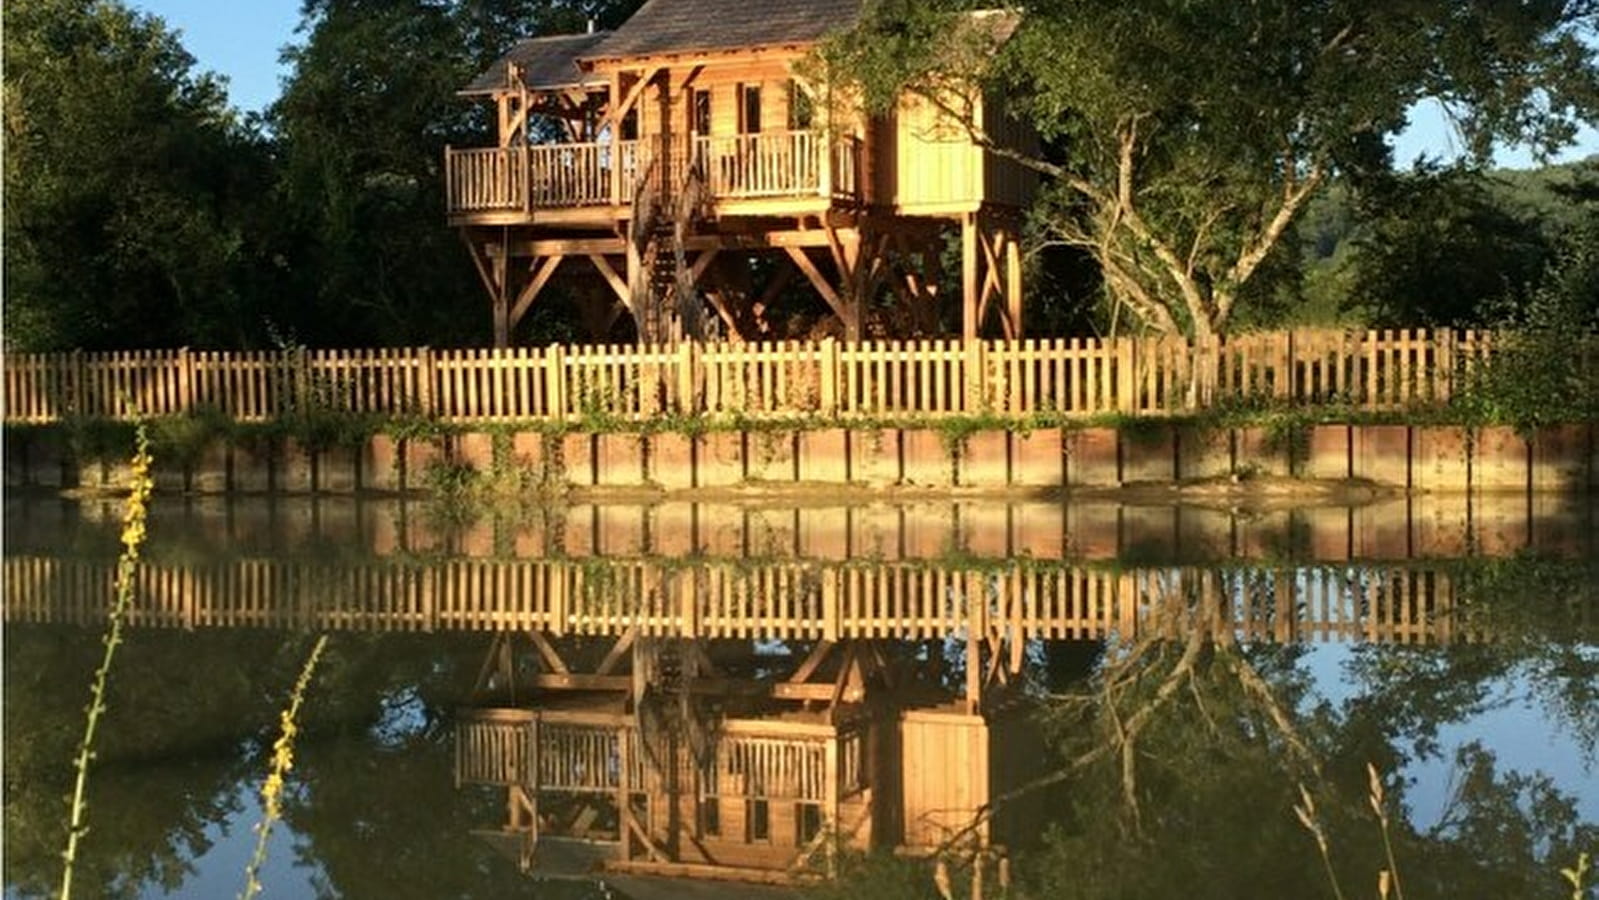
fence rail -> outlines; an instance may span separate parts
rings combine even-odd
[[[1298,405],[1341,403],[1367,410],[1393,410],[1446,403],[1459,388],[1471,362],[1491,353],[1495,336],[1472,332],[1406,330],[1349,332],[1308,330],[1242,335],[1203,348],[1183,339],[1084,338],[1010,341],[834,341],[440,350],[425,348],[259,352],[136,351],[103,353],[9,354],[4,359],[4,420],[38,424],[76,416],[116,418],[212,411],[240,421],[258,421],[307,409],[432,417],[447,422],[572,421],[592,414],[636,422],[667,414],[766,418],[1051,413],[1078,417],[1104,413],[1163,414],[1192,410],[1195,373],[1210,373],[1213,403],[1263,400]]]

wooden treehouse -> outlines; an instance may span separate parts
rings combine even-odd
[[[731,0],[651,0],[616,31],[526,39],[461,92],[495,104],[497,146],[445,150],[448,221],[460,229],[492,301],[496,346],[502,346],[543,291],[558,279],[579,307],[583,325],[594,340],[604,340],[623,315],[631,316],[641,343],[724,337],[730,340],[811,337],[818,331],[846,338],[930,336],[940,331],[940,260],[951,228],[960,231],[962,330],[974,338],[993,320],[1007,338],[1022,335],[1019,218],[1035,184],[1026,170],[980,147],[956,115],[968,118],[995,142],[1021,147],[1033,139],[989,98],[939,106],[907,97],[890,116],[868,116],[847,88],[833,86],[807,62],[821,40],[858,17],[862,0],[788,0],[780,5]],[[769,315],[775,300],[791,287],[810,285],[831,314],[803,335]],[[1003,14],[980,14],[956,22],[1006,39],[1016,20]]]
[[[945,690],[943,653],[916,656],[887,642],[824,640],[791,645],[781,654],[752,642],[652,638],[631,627],[615,639],[560,638],[536,632],[501,633],[492,640],[471,703],[461,711],[456,732],[456,783],[505,790],[506,823],[484,835],[514,848],[522,867],[547,875],[630,874],[786,884],[831,874],[838,850],[885,848],[913,854],[958,853],[978,872],[1004,857],[1005,842],[1038,828],[1019,807],[968,828],[988,800],[1023,780],[1041,748],[1016,710],[1015,674],[1003,664],[1007,654],[969,640],[965,696]]]

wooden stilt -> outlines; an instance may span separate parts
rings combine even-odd
[[[495,348],[503,348],[509,346],[510,325],[510,303],[508,287],[509,270],[509,229],[504,229],[499,253],[492,261],[493,280],[495,285],[493,299],[493,340]]]
[[[975,215],[967,214],[962,221],[962,336],[965,341],[972,342],[980,337],[979,256],[979,234]]]

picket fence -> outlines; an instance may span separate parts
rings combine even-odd
[[[439,350],[428,348],[219,352],[189,350],[8,354],[3,361],[6,422],[43,423],[74,417],[127,418],[213,412],[238,421],[260,421],[308,410],[418,416],[448,422],[570,421],[591,417],[638,421],[669,415],[743,416],[754,419],[813,416],[852,418],[904,416],[1166,414],[1192,410],[1195,372],[1210,373],[1212,404],[1263,401],[1293,405],[1340,403],[1366,410],[1402,409],[1448,402],[1471,361],[1491,351],[1490,334],[1444,330],[1360,331],[1298,330],[1240,335],[1204,347],[1183,339],[1091,338],[1006,341],[833,341]]]

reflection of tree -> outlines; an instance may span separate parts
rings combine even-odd
[[[1492,643],[1420,647],[1369,644],[1355,650],[1347,676],[1360,690],[1341,704],[1315,696],[1304,646],[1234,645],[1207,628],[1219,603],[1203,578],[1168,597],[1148,598],[1152,613],[1136,640],[1111,644],[1092,676],[1053,695],[1045,718],[1059,762],[1028,787],[1059,792],[1042,845],[1017,859],[1018,896],[1045,898],[1203,898],[1334,896],[1315,841],[1293,815],[1302,784],[1315,800],[1317,822],[1327,840],[1331,874],[1347,897],[1377,897],[1378,872],[1387,866],[1381,827],[1369,801],[1368,762],[1388,774],[1437,751],[1438,728],[1484,711],[1507,683],[1528,684],[1558,724],[1586,742],[1595,731],[1595,659],[1565,608],[1572,566],[1514,566],[1473,569],[1459,609],[1467,625],[1493,625]],[[1568,898],[1557,870],[1599,847],[1599,826],[1581,821],[1571,798],[1562,795],[1545,775],[1501,771],[1491,751],[1474,743],[1458,750],[1453,796],[1440,823],[1421,829],[1402,814],[1391,817],[1390,832],[1406,898],[1499,897]],[[1390,812],[1404,811],[1406,783],[1390,776],[1384,785]],[[924,868],[919,875],[922,896],[937,896]],[[890,881],[908,876],[885,868],[868,876]]]
[[[208,848],[206,829],[223,821],[233,810],[234,785],[245,769],[238,748],[275,714],[258,684],[274,673],[282,638],[239,632],[199,636],[136,631],[123,646],[109,684],[108,703],[89,799],[88,832],[76,868],[75,881],[93,896],[135,896],[144,884],[174,889],[189,872],[188,861]],[[80,735],[88,680],[101,651],[99,633],[79,630],[7,627],[4,652],[5,884],[23,896],[51,895],[59,883],[74,746]]]
[[[294,779],[301,788],[285,800],[285,820],[300,837],[299,855],[321,867],[323,895],[446,898],[499,897],[527,894],[526,882],[514,865],[471,831],[504,816],[504,799],[455,790],[451,710],[467,696],[481,661],[485,637],[462,635],[421,635],[341,636],[330,644],[318,676],[317,698],[305,711],[307,732],[298,749]],[[541,887],[540,897],[587,896],[593,888],[570,885]]]

